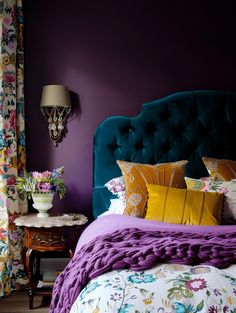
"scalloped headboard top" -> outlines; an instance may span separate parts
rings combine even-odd
[[[186,171],[186,176],[198,178],[208,175],[202,160],[202,156],[206,156],[236,160],[236,146],[235,142],[236,126],[236,92],[199,90],[200,91],[192,91],[176,93],[161,99],[152,101],[144,104],[141,113],[135,117],[114,116],[106,119],[98,126],[94,136],[94,178],[93,201],[93,214],[95,218],[100,214],[108,209],[112,195],[103,185],[112,178],[121,176],[121,172],[115,161],[119,159],[134,162],[152,164],[183,160],[189,161]]]

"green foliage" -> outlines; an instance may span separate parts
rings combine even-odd
[[[174,299],[179,300],[183,298],[191,298],[193,297],[193,293],[190,289],[189,291],[185,286],[178,285],[180,286],[173,287],[168,290],[168,299],[172,300]]]
[[[199,312],[203,309],[204,305],[204,300],[202,300],[197,306],[195,312],[195,313]]]

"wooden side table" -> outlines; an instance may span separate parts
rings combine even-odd
[[[52,216],[45,218],[39,218],[34,214],[27,214],[16,218],[14,222],[18,226],[24,227],[24,246],[22,259],[24,263],[26,272],[29,280],[29,309],[33,309],[33,300],[35,295],[51,295],[52,289],[43,289],[37,288],[40,271],[40,257],[63,257],[67,256],[71,258],[77,242],[82,225],[86,224],[88,220],[87,217],[81,214],[73,214],[73,220],[71,216]]]

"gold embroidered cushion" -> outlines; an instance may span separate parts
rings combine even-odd
[[[216,180],[229,181],[232,179],[236,178],[236,161],[229,160],[225,159],[218,159],[207,157],[203,157],[202,159],[206,167],[208,172],[212,179]]]
[[[184,179],[184,175],[186,164],[187,166],[188,161],[182,161],[152,165],[146,164],[134,163],[118,160],[117,162],[122,172],[125,181],[126,195],[126,207],[124,211],[124,215],[130,215],[138,217],[144,217],[146,212],[147,194],[146,184],[157,184],[164,185],[170,187],[182,188],[186,188],[186,184]]]
[[[223,198],[223,194],[215,192],[205,192],[194,190],[171,188],[158,185],[147,184],[148,195],[147,212],[145,218],[146,219],[169,223],[193,225],[203,225],[210,226],[219,225],[220,221]]]

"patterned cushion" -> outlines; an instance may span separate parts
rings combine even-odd
[[[125,198],[125,184],[124,177],[122,176],[118,177],[117,177],[110,180],[105,184],[105,188],[106,186],[110,192],[118,197],[122,202],[125,206],[126,201]]]
[[[212,179],[216,180],[229,181],[232,179],[236,178],[236,161],[229,160],[225,159],[218,159],[207,157],[203,157],[202,159]]]
[[[193,225],[203,225],[210,226],[219,225],[220,221],[223,198],[223,194],[216,192],[204,192],[193,190],[170,188],[158,185],[147,184],[148,196],[146,219],[169,223]]]
[[[184,171],[188,161],[181,161],[169,163],[165,163],[153,165],[146,164],[134,163],[123,161],[118,160],[117,162],[122,172],[125,181],[126,189],[126,206],[124,214],[139,217],[144,217],[146,212],[147,192],[146,185],[147,183],[164,185],[169,187],[186,188],[186,184],[184,178]]]
[[[205,181],[201,179],[196,179],[185,177],[186,185],[187,183],[187,188],[193,190],[205,191],[214,192],[220,192],[224,194],[225,195],[223,203],[222,213],[221,224],[236,224],[236,180],[226,181],[228,182],[220,181]]]

